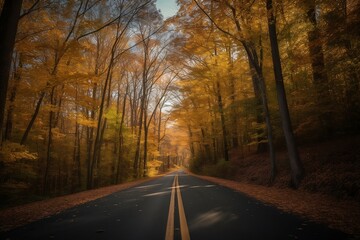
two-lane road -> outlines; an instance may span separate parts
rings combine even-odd
[[[226,239],[324,239],[331,240],[348,239],[345,234],[305,220],[296,216],[286,213],[227,188],[202,180],[179,171],[126,190],[115,193],[110,195],[67,210],[57,215],[30,224],[12,231],[0,234],[0,239],[110,239],[152,239],[156,240],[189,239],[197,240]]]

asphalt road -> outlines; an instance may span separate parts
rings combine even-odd
[[[8,232],[0,234],[0,239],[87,239],[119,239],[123,240],[132,239],[160,240],[185,239],[201,240],[254,239],[300,239],[333,240],[348,239],[345,234],[281,211],[235,191],[188,175],[180,171],[120,192],[114,193],[110,195],[67,210],[57,215],[38,221]]]

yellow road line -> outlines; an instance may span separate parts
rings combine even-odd
[[[176,177],[177,194],[178,206],[179,212],[180,224],[181,236],[182,240],[190,240],[190,236],[187,222],[183,205],[180,188],[178,182],[178,177]]]
[[[174,219],[175,201],[175,193],[177,174],[174,178],[174,180],[172,186],[170,202],[168,217],[167,226],[166,231],[165,240],[173,240],[174,238]]]

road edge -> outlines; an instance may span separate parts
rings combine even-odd
[[[187,170],[185,170],[187,174],[228,188],[239,192],[286,212],[291,213],[315,222],[326,225],[331,228],[344,232],[351,235],[356,239],[360,239],[360,203],[348,200],[341,200],[320,194],[315,194],[289,189],[282,189],[250,184],[243,183],[231,180],[195,174]],[[282,198],[281,196],[286,196],[287,200]]]
[[[175,171],[174,170],[163,174],[155,176],[115,185],[113,185],[95,189],[82,191],[80,192],[38,201],[4,209],[0,211],[0,233],[6,232],[44,218],[46,218],[60,213],[66,210],[79,205],[107,196],[116,192],[125,190],[136,186],[162,177]]]

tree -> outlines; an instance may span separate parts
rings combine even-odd
[[[8,84],[11,65],[12,54],[15,42],[15,40],[18,24],[22,2],[22,0],[5,0],[1,13],[0,20],[0,97],[0,143],[2,140],[2,132],[5,112],[5,108],[7,93]]]
[[[318,24],[318,15],[317,10],[318,6],[316,5],[315,0],[309,0],[302,2],[305,6],[308,19],[310,21],[312,29],[308,32],[308,43],[312,69],[313,80],[317,93],[317,102],[321,110],[319,117],[321,123],[327,135],[331,136],[333,133],[333,126],[330,105],[331,98],[329,88],[329,82],[326,69],[325,68],[325,62],[323,48],[321,33]]]
[[[276,21],[274,15],[274,11],[273,7],[272,0],[267,0],[266,4],[268,20],[268,26],[271,45],[274,73],[276,82],[276,86],[280,112],[282,123],[284,133],[286,141],[291,169],[292,183],[295,188],[298,188],[301,180],[303,178],[304,172],[302,164],[300,160],[292,128],[290,116],[287,101],[286,94],[283,81],[283,77],[279,49],[277,40]]]
[[[194,0],[199,9],[204,13],[215,26],[218,30],[234,39],[236,41],[243,47],[246,53],[249,62],[249,66],[252,76],[254,91],[257,102],[258,105],[262,105],[265,117],[265,121],[267,129],[267,133],[270,159],[272,167],[270,180],[274,179],[276,170],[275,165],[275,150],[273,144],[273,133],[272,129],[269,109],[265,83],[262,67],[262,49],[260,49],[260,57],[259,57],[255,47],[257,45],[251,40],[245,38],[243,31],[242,26],[238,18],[238,14],[237,10],[239,7],[239,3],[233,2],[233,5],[226,1],[222,2],[214,1],[221,5],[219,6],[226,7],[230,11],[229,15],[230,15],[236,30],[235,34],[228,31],[221,27],[205,10],[196,0]],[[251,4],[245,8],[245,12],[246,11],[251,8],[252,4]],[[261,118],[261,114],[258,112],[258,123]],[[260,137],[258,146],[263,145]]]

